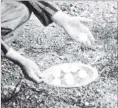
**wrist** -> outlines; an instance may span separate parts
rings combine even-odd
[[[16,51],[12,48],[9,48],[8,52],[6,53],[6,57],[12,60],[13,61],[15,61],[21,64],[25,64],[26,62],[26,58],[25,57],[21,55]]]
[[[57,24],[63,27],[65,26],[70,18],[70,16],[69,15],[64,13],[65,12],[59,11],[57,12],[52,16],[52,20]]]

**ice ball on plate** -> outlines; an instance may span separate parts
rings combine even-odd
[[[76,73],[79,69],[78,65],[72,65],[71,67],[71,71],[72,73]]]
[[[62,71],[65,73],[69,73],[71,71],[69,67],[65,66]]]
[[[85,70],[81,70],[78,72],[78,76],[81,78],[85,78],[89,76],[88,75],[86,71]]]
[[[61,71],[60,70],[57,70],[53,71],[53,75],[56,79],[57,78],[61,77]]]
[[[65,80],[67,85],[74,85],[75,80],[74,79],[73,75],[71,73],[67,73],[64,77]]]
[[[55,78],[52,82],[51,84],[54,85],[59,86],[57,85],[61,85],[61,80],[59,78]]]

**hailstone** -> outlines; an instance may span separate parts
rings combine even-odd
[[[53,71],[53,75],[56,79],[57,78],[61,77],[61,71],[60,70],[57,70]]]
[[[61,85],[61,80],[59,78],[55,78],[52,82],[52,84],[57,86],[60,85]]]
[[[74,85],[75,80],[74,79],[73,75],[71,73],[67,73],[64,77],[65,80],[67,85]]]
[[[65,73],[69,73],[70,72],[70,68],[66,66],[65,66],[62,71]]]
[[[78,65],[72,65],[71,67],[71,71],[72,73],[76,73],[77,72],[79,68],[78,69]]]
[[[89,76],[88,75],[86,71],[85,70],[81,70],[78,72],[78,76],[81,78],[85,78]]]

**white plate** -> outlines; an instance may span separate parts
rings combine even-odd
[[[51,67],[47,69],[43,72],[43,81],[47,84],[52,86],[63,87],[69,88],[72,87],[77,87],[84,86],[94,81],[98,78],[98,73],[96,69],[97,68],[94,68],[91,66],[85,64],[79,63],[62,63],[64,64],[59,64]]]

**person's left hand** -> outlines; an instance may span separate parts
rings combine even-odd
[[[87,46],[91,46],[94,42],[95,40],[91,32],[88,27],[83,24],[82,22],[88,22],[89,20],[84,18],[78,17],[68,17],[66,23],[64,23],[63,27],[70,37],[76,41],[80,41],[78,42],[82,43]]]
[[[42,77],[42,73],[39,68],[37,64],[32,60],[30,60],[30,59],[23,56],[16,51],[12,48],[9,48],[8,52],[6,53],[6,57],[13,61],[13,62],[18,64],[21,68],[23,71],[23,72],[26,77],[27,78],[28,78],[33,81],[37,83],[41,83],[43,81]]]
[[[18,61],[21,65],[21,67],[24,71],[22,72],[27,76],[28,76],[29,79],[37,83],[39,83],[43,81],[42,76],[42,74],[37,64],[33,61],[28,58],[25,58],[24,56],[24,61],[25,63],[20,62],[20,60]]]

